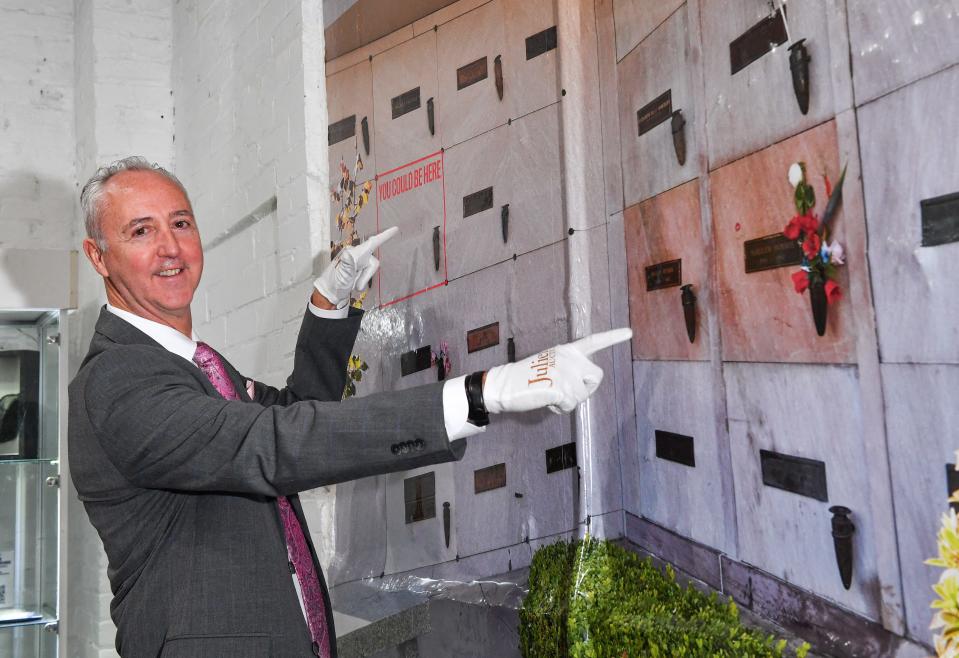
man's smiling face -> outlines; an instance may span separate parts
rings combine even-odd
[[[105,280],[109,304],[140,316],[172,327],[189,336],[192,330],[190,306],[202,272],[203,256],[200,238],[189,201],[176,184],[161,174],[153,171],[130,170],[118,173],[107,181],[100,204],[101,232],[107,249],[102,250],[89,238],[84,241],[84,250],[96,269]]]

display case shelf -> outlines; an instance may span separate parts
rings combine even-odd
[[[63,464],[61,460],[60,443],[64,427],[61,412],[65,373],[59,353],[62,335],[59,312],[41,312],[34,318],[0,316],[0,656],[14,658],[54,658],[58,652],[59,638],[61,522]]]
[[[2,621],[2,614],[0,614],[0,632],[6,629],[33,626],[39,626],[43,627],[48,624],[57,622],[57,618],[47,615],[41,615],[22,620],[12,621]]]
[[[17,458],[13,459],[0,459],[0,467],[7,465],[30,464],[43,464],[56,466],[59,465],[59,460],[54,458]]]

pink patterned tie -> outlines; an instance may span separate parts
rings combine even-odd
[[[317,573],[306,540],[303,530],[286,496],[280,496],[276,500],[283,525],[290,563],[298,579],[309,628],[311,633],[313,654],[322,658],[329,658],[331,654],[325,611],[325,602]],[[216,390],[227,400],[238,400],[239,397],[222,361],[215,351],[203,342],[198,342],[193,360],[208,378]]]

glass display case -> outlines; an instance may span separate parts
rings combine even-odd
[[[61,474],[61,396],[65,383],[61,374],[60,352],[61,332],[59,311],[0,311],[0,656],[15,658],[57,657],[60,588],[61,514],[60,478]]]

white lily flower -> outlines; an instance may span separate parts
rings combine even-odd
[[[804,176],[801,165],[798,162],[791,165],[788,172],[788,178],[790,183],[794,188],[802,182]]]
[[[828,247],[830,262],[836,265],[844,265],[844,250],[841,244],[834,240]]]

